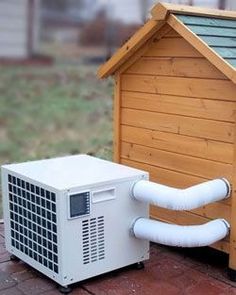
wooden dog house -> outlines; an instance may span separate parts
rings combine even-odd
[[[200,8],[159,3],[151,10],[152,18],[106,63],[99,70],[98,74],[101,79],[113,74],[115,78],[114,126],[114,161],[148,171],[153,181],[174,187],[183,188],[214,178],[225,177],[232,183],[232,197],[224,201],[212,204],[190,212],[171,212],[167,210],[151,206],[151,217],[164,221],[179,224],[200,224],[215,218],[225,218],[231,225],[230,237],[211,246],[230,254],[229,267],[236,271],[236,131],[236,12],[229,11],[211,10]]]

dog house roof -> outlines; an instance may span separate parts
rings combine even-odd
[[[236,83],[236,11],[226,11],[179,5],[176,5],[164,3],[156,4],[151,11],[152,18],[127,42],[99,69],[98,74],[99,78],[104,78],[115,73],[135,52],[167,23],[216,67],[231,80]]]

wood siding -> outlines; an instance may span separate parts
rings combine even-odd
[[[233,174],[235,133],[236,89],[235,85],[230,81],[195,49],[173,30],[169,30],[161,40],[153,39],[153,44],[145,49],[141,49],[143,53],[139,59],[121,74],[119,87],[120,99],[119,125],[119,149],[119,155],[115,159],[124,164],[149,171],[151,180],[175,187],[182,188],[214,178],[226,177],[233,183]],[[179,224],[199,224],[215,218],[224,218],[230,222],[231,218],[231,200],[229,199],[189,212],[176,212],[172,214],[167,210],[151,207],[151,217]],[[224,240],[212,246],[225,252],[229,252],[229,240]]]
[[[0,3],[0,58],[27,58],[32,52],[36,52],[38,48],[39,35],[40,15],[40,0],[1,0]]]
[[[28,0],[23,0],[19,1],[13,0],[2,0],[0,3],[0,58],[21,58],[27,56],[27,37],[28,27],[27,29],[28,23],[27,24],[28,17]]]

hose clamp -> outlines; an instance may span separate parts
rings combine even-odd
[[[131,188],[130,189],[130,194],[131,198],[137,201],[136,197],[135,199],[134,189],[135,185],[141,181],[145,180],[144,179],[140,179],[136,181],[135,181]]]
[[[137,221],[138,220],[142,218],[143,217],[139,217],[135,219],[134,220],[132,223],[129,232],[130,230],[130,235],[135,237],[134,228],[135,224]]]
[[[223,180],[224,182],[225,183],[227,187],[227,191],[226,198],[230,197],[232,190],[232,188],[230,182],[225,178],[221,178],[222,182]]]
[[[226,226],[229,232],[230,228],[230,224],[228,223],[229,222],[224,219],[221,219],[221,220]]]

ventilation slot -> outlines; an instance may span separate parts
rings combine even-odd
[[[34,185],[21,179],[20,179],[8,174],[9,205],[10,213],[10,222],[11,246],[15,248],[51,270],[56,273],[58,273],[58,256],[57,233],[56,202],[56,197],[55,193],[49,191]]]
[[[100,216],[100,217],[82,221],[82,230],[83,252],[83,263],[86,264],[95,262],[101,260],[105,258],[105,249],[104,228],[104,216]]]

